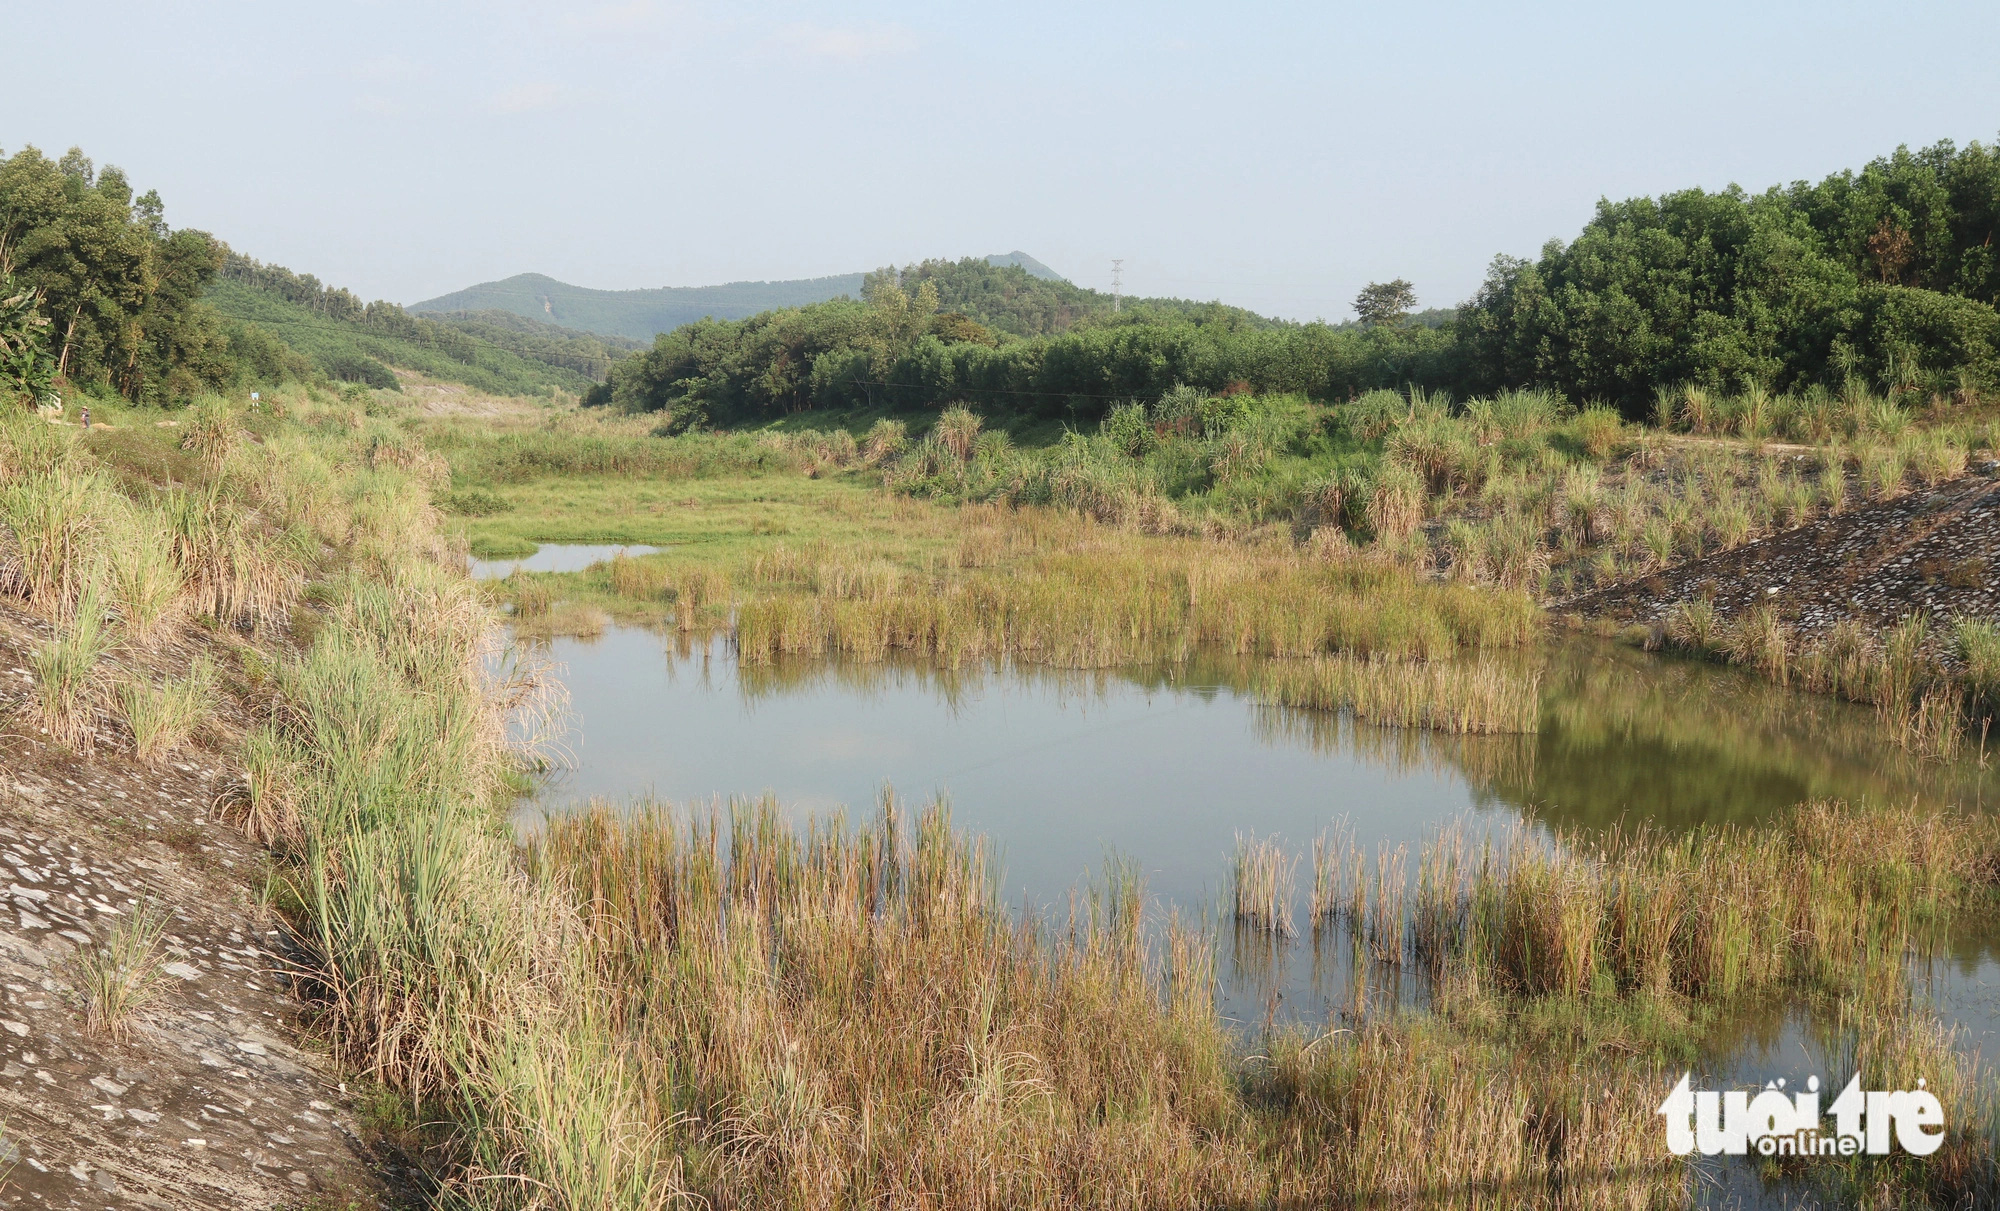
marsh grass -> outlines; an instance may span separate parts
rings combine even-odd
[[[1475,854],[1455,832],[1442,835],[1420,852],[1417,898],[1409,926],[1417,954],[1433,972],[1451,966],[1474,985],[1529,998],[1660,992],[1719,1002],[1781,988],[1843,992],[1858,971],[1897,970],[1907,954],[1933,954],[1955,912],[1993,904],[2000,826],[1981,816],[1910,813],[1819,803],[1801,807],[1782,826],[1751,831],[1724,826],[1673,837],[1642,828],[1491,839]],[[1367,863],[1357,852],[1335,844],[1314,860],[1355,873],[1341,880],[1349,904],[1340,915],[1360,947],[1385,962],[1399,962],[1403,948],[1383,945],[1385,917],[1405,918],[1401,855],[1388,849],[1377,855],[1377,878],[1362,880]]]
[[[734,640],[741,660],[754,666],[784,655],[828,655],[879,661],[892,651],[922,654],[946,665],[1008,657],[1072,668],[1184,661],[1197,649],[1290,658],[1340,651],[1442,659],[1462,648],[1513,647],[1539,632],[1540,616],[1523,595],[1423,582],[1398,569],[1364,561],[1322,563],[1289,550],[1267,551],[1061,525],[1055,517],[991,515],[967,519],[955,557],[908,575],[867,549],[771,553],[738,577]]]
[[[1292,911],[1293,881],[1296,859],[1286,854],[1278,843],[1270,839],[1260,840],[1253,835],[1238,834],[1232,863],[1231,878],[1233,918],[1240,925],[1282,936],[1291,936],[1294,932]]]
[[[1486,1206],[1499,1190],[1512,1206],[1627,1207],[1680,1191],[1684,1169],[1658,1160],[1645,1100],[1594,1093],[1657,1077],[1651,1068],[1568,1059],[1563,1076],[1434,1016],[1412,1015],[1329,1036],[1275,1029],[1254,1056],[1240,1059],[1214,1012],[1212,942],[1174,917],[1156,934],[1141,927],[1136,870],[1118,863],[1066,922],[1000,912],[981,843],[954,832],[936,804],[906,818],[892,799],[873,823],[854,829],[837,820],[787,827],[769,802],[681,812],[652,803],[615,815],[608,807],[546,821],[526,852],[531,879],[561,890],[587,925],[591,962],[604,970],[601,1021],[626,1041],[603,1057],[592,1080],[618,1081],[618,1056],[650,1075],[647,1125],[622,1128],[633,1154],[673,1156],[672,1179],[691,1196],[770,1206],[863,1206],[921,1195],[951,1206],[1205,1207],[1237,1204]],[[1241,839],[1239,893],[1254,933],[1269,941],[1288,861],[1272,842]],[[1401,881],[1393,861],[1379,882]]]
[[[492,670],[495,618],[456,565],[427,496],[440,485],[419,452],[369,440],[370,417],[299,407],[312,457],[265,458],[242,442],[213,469],[228,490],[162,503],[211,515],[168,527],[195,599],[272,653],[231,816],[277,844],[300,957],[300,984],[324,1040],[354,1079],[378,1080],[450,1127],[433,1158],[449,1197],[479,1207],[850,1206],[1077,1207],[1639,1205],[1685,1200],[1686,1171],[1660,1162],[1648,1101],[1593,1091],[1667,1086],[1647,1064],[1575,1048],[1570,1022],[1633,1003],[1625,983],[1689,999],[1847,970],[1856,956],[1893,953],[1978,894],[1984,842],[1947,824],[1927,843],[1913,823],[1804,825],[1769,843],[1732,833],[1680,856],[1665,839],[1532,860],[1432,847],[1416,853],[1417,893],[1404,900],[1409,853],[1349,854],[1337,894],[1323,895],[1315,861],[1314,924],[1342,897],[1370,962],[1436,968],[1467,1015],[1405,1014],[1339,1036],[1273,1028],[1248,1051],[1216,1015],[1214,935],[1175,918],[1154,929],[1136,866],[1117,862],[1066,917],[1003,910],[986,846],[954,829],[940,804],[908,813],[892,802],[869,823],[787,822],[770,803],[683,812],[652,804],[554,819],[519,849],[495,828],[491,809],[519,779],[502,726],[533,678]],[[1376,561],[1321,563],[1285,546],[1241,548],[1106,528],[1055,510],[1024,509],[1004,520],[972,510],[894,549],[834,543],[767,560],[662,561],[693,628],[726,626],[730,609],[766,615],[737,636],[747,651],[1021,652],[1075,664],[1180,652],[1199,642],[1246,653],[1355,651],[1433,658],[1522,642],[1539,624],[1525,596],[1423,582]],[[1671,872],[1723,877],[1712,908],[1626,918],[1685,922],[1657,937],[1604,924],[1628,873],[1632,904],[1664,905]],[[1519,777],[1519,744],[1364,728],[1384,759],[1437,760],[1435,745]],[[232,533],[289,561],[264,601],[234,588]],[[628,455],[560,435],[513,466],[600,466]],[[740,442],[686,457],[755,457],[800,470],[802,453]],[[257,620],[293,605],[312,623],[283,643]],[[294,486],[321,504],[307,531],[279,511]],[[1340,715],[1273,711],[1284,727],[1350,728]],[[966,466],[994,465],[1008,453],[975,435]],[[1533,1047],[1508,1033],[1528,1019],[1559,1019]],[[690,589],[694,567],[716,572],[715,591]],[[314,572],[302,605],[282,581]]]
[[[162,943],[169,920],[166,908],[155,901],[144,902],[117,924],[102,943],[79,945],[70,961],[71,979],[81,1001],[87,1030],[120,1041],[129,1035],[136,1015],[157,998],[163,958]]]
[[[955,832],[938,805],[906,817],[892,799],[872,825],[855,830],[831,820],[796,830],[781,824],[769,802],[687,814],[647,805],[617,820],[606,809],[549,821],[528,852],[530,873],[576,898],[598,962],[613,972],[614,1018],[628,1022],[626,1052],[669,1081],[650,1085],[651,1122],[667,1132],[693,1194],[770,1205],[814,1205],[832,1190],[839,1206],[898,1200],[919,1191],[957,1207],[1104,1205],[1113,1188],[1153,1206],[1192,1207],[1248,1196],[1262,1184],[1254,1151],[1229,1128],[1238,1115],[1208,991],[1213,961],[1205,945],[1174,931],[1165,961],[1149,960],[1138,932],[1136,871],[1113,872],[1085,909],[1052,932],[999,911],[983,844]]]
[[[1455,734],[1533,733],[1539,729],[1539,672],[1489,660],[1423,662],[1333,655],[1306,661],[1274,662],[1259,675],[1258,693],[1267,703],[1323,711],[1348,711],[1356,718],[1381,726],[1420,728]]]

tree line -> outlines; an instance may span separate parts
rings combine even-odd
[[[168,227],[161,199],[73,149],[56,161],[29,147],[0,162],[0,391],[33,396],[62,385],[168,401],[224,386],[318,377],[395,386],[395,365],[501,392],[584,391],[591,402],[666,413],[671,427],[752,423],[811,408],[930,408],[965,401],[990,414],[1031,413],[1093,421],[1120,399],[1155,398],[1178,382],[1218,393],[1234,385],[1337,401],[1375,388],[1417,386],[1462,397],[1530,386],[1640,414],[1663,384],[1790,391],[1860,379],[1876,386],[1941,391],[1990,388],[2000,376],[1999,153],[1977,142],[1961,149],[1948,142],[1880,158],[1860,169],[1752,194],[1735,187],[1602,203],[1573,241],[1550,241],[1535,258],[1496,257],[1476,295],[1455,309],[1409,314],[1417,299],[1407,281],[1373,285],[1356,301],[1360,322],[1293,324],[1220,304],[1168,299],[1125,300],[974,258],[929,261],[867,275],[861,297],[681,326],[632,357],[623,342],[491,314],[426,317],[236,254],[208,233]]]
[[[966,401],[989,413],[1038,413],[1094,420],[1120,399],[1153,398],[1178,382],[1220,392],[1233,384],[1336,401],[1379,387],[1419,386],[1467,397],[1507,388],[1549,388],[1578,403],[1607,403],[1638,417],[1664,384],[1790,391],[1860,379],[1881,387],[1945,391],[1991,387],[2000,375],[2000,262],[1992,245],[2000,217],[2000,154],[1978,142],[1961,149],[1946,141],[1916,152],[1903,148],[1858,170],[1751,194],[1737,187],[1602,203],[1574,241],[1550,241],[1535,259],[1496,257],[1479,292],[1454,311],[1408,315],[1417,300],[1407,281],[1371,285],[1356,302],[1363,321],[1339,325],[1275,322],[1237,309],[1159,299],[1113,312],[1104,296],[981,261],[934,261],[869,275],[863,298],[771,311],[738,322],[703,321],[660,336],[648,352],[617,365],[588,401],[668,414],[670,426],[751,423],[810,408],[919,408]]]

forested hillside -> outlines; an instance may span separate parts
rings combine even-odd
[[[491,315],[413,316],[396,304],[380,301],[365,304],[350,291],[323,285],[315,278],[230,253],[204,298],[224,316],[257,332],[272,334],[328,377],[392,389],[397,382],[389,366],[398,366],[494,392],[537,395],[553,387],[580,393],[602,378],[612,362],[634,345],[512,317],[497,322]],[[258,364],[258,379],[270,382],[280,368]]]
[[[704,287],[678,287],[614,291],[573,286],[539,274],[522,274],[496,282],[485,283],[412,305],[412,312],[429,314],[495,310],[602,335],[647,340],[660,333],[706,317],[741,318],[774,308],[804,305],[859,292],[863,275],[857,273],[794,281],[740,282]]]
[[[1734,187],[1604,203],[1573,242],[1550,241],[1535,260],[1499,256],[1477,296],[1454,313],[1387,311],[1368,324],[1283,324],[1219,305],[1137,300],[1113,314],[1107,296],[975,261],[931,262],[867,277],[865,299],[773,311],[737,322],[702,322],[661,336],[645,355],[617,366],[591,400],[670,414],[670,426],[753,422],[808,408],[932,407],[963,400],[990,414],[1030,412],[1093,420],[1121,398],[1155,398],[1177,382],[1219,392],[1234,384],[1334,401],[1377,387],[1417,386],[1462,397],[1512,387],[1551,388],[1573,403],[1609,403],[1635,417],[1651,409],[1656,392],[1687,383],[1726,391],[1839,389],[1847,382],[1945,393],[1992,385],[2000,368],[2000,269],[1992,243],[2000,216],[2000,158],[1986,146],[1942,143],[1915,153],[1903,148],[1858,170],[1752,194]]]

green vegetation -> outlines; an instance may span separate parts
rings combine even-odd
[[[632,344],[513,317],[420,318],[384,301],[364,304],[350,292],[237,255],[206,232],[170,229],[156,191],[136,196],[123,171],[109,165],[101,171],[77,148],[53,162],[31,146],[0,161],[0,393],[45,404],[77,394],[163,405],[215,391],[341,381],[394,390],[400,382],[392,366],[506,395],[587,391]]]
[[[151,191],[137,197],[123,172],[109,165],[101,172],[76,148],[53,162],[31,147],[0,161],[0,281],[11,301],[25,290],[48,325],[38,325],[32,360],[48,359],[53,378],[149,402],[189,395],[231,381],[229,342],[216,316],[199,299],[220,266],[221,247],[205,233],[167,228],[160,197]],[[19,364],[2,381],[31,396],[54,388],[38,367],[31,376],[47,386],[26,388]],[[11,349],[27,334],[17,329],[8,335]],[[19,351],[7,355],[13,361],[30,356]]]
[[[237,342],[247,350],[259,339],[277,343],[257,346],[260,360],[252,365],[257,381],[274,383],[317,375],[392,391],[399,385],[391,365],[503,395],[537,395],[556,389],[576,393],[588,390],[630,343],[611,345],[596,337],[512,317],[440,318],[411,315],[395,304],[378,301],[364,305],[349,291],[322,286],[316,279],[229,253],[204,299],[243,333]]]
[[[1453,833],[1413,854],[1324,839],[1314,848],[1308,931],[1344,940],[1357,969],[1424,985],[1423,1010],[1374,1005],[1363,977],[1341,1030],[1232,1033],[1215,1012],[1217,937],[1206,922],[1151,917],[1137,870],[1115,860],[1063,920],[1002,908],[983,842],[954,831],[944,807],[787,825],[774,804],[576,813],[517,843],[502,821],[524,773],[506,738],[547,699],[533,663],[504,659],[494,604],[512,605],[518,636],[594,632],[615,612],[695,634],[728,633],[752,670],[798,656],[1165,669],[1252,656],[1277,727],[1369,729],[1382,751],[1407,755],[1417,726],[1481,788],[1518,782],[1530,742],[1588,747],[1643,728],[1669,754],[1718,758],[1687,778],[1734,776],[1712,703],[1620,698],[1525,648],[1545,626],[1538,604],[1958,473],[1991,440],[1992,274],[1973,240],[1991,160],[1980,146],[1888,160],[1857,176],[1758,198],[1692,194],[1604,209],[1576,245],[1503,266],[1467,314],[1413,324],[1404,282],[1373,289],[1363,326],[1280,325],[1225,308],[1146,303],[1106,316],[1099,296],[975,261],[869,277],[864,297],[670,332],[590,393],[637,415],[522,409],[499,418],[392,417],[397,366],[522,395],[584,385],[614,346],[505,319],[420,319],[168,230],[112,171],[23,151],[0,168],[8,209],[10,390],[33,399],[43,367],[139,404],[195,398],[170,418],[103,399],[93,431],[0,409],[0,595],[45,623],[29,717],[78,754],[103,741],[111,688],[141,761],[193,741],[204,706],[230,693],[249,733],[215,729],[242,773],[217,808],[271,848],[315,1029],[341,1063],[438,1127],[427,1161],[469,1207],[857,1206],[1492,1206],[1628,1207],[1685,1202],[1694,1174],[1660,1160],[1650,1098],[1724,1016],[1787,999],[1890,1088],[1927,1076],[1954,1126],[1942,1163],[1835,1167],[1833,1180],[1943,1206],[1991,1201],[1996,1181],[1980,1076],[1911,1002],[1906,962],[1933,957],[1955,916],[1993,911],[2000,836],[1989,818],[1809,805],[1772,827],[1535,833],[1476,851]],[[1946,756],[1993,707],[2000,652],[1991,621],[1921,622],[1800,651],[1773,613],[1724,625],[1690,606],[1662,637],[1801,686],[1877,701],[1913,750]],[[1291,935],[1295,858],[1273,839],[1243,836],[1229,874],[1238,949]],[[150,985],[158,922],[140,917],[75,968],[92,1025],[116,1033]],[[667,553],[473,586],[462,555],[568,538],[661,543]],[[291,381],[254,413],[207,387]],[[1825,289],[1780,298],[1775,257]],[[771,420],[763,433],[691,431]]]
[[[87,436],[16,413],[0,442],[0,490],[76,503],[19,601],[50,617],[125,615],[83,606],[89,593],[111,602],[141,532],[165,533],[184,603],[167,616],[263,704],[226,811],[275,845],[322,1035],[349,1068],[419,1104],[411,1119],[441,1124],[432,1162],[481,1206],[657,1207],[689,1197],[770,1205],[870,1205],[916,1194],[982,1206],[1484,1205],[1497,1183],[1524,1204],[1618,1207],[1684,1200],[1689,1173],[1659,1160],[1651,1102],[1703,1023],[1742,999],[1799,986],[1854,1002],[1896,1046],[1872,1061],[1897,1078],[1920,1062],[1958,1125],[1946,1166],[1876,1175],[1939,1201],[1985,1197],[1993,1176],[1972,1108],[1978,1087],[1885,981],[1846,984],[1862,958],[1879,974],[1961,912],[1984,907],[1999,841],[1980,820],[1817,809],[1770,833],[1581,840],[1450,865],[1445,848],[1420,854],[1418,895],[1385,908],[1394,862],[1344,886],[1329,848],[1315,872],[1315,922],[1360,921],[1362,960],[1436,980],[1444,993],[1426,1013],[1357,1012],[1351,1034],[1274,1030],[1245,1044],[1215,1014],[1215,937],[1197,922],[1149,920],[1137,874],[1116,865],[1067,921],[1017,917],[997,903],[982,844],[955,832],[940,807],[854,829],[834,820],[788,828],[768,803],[717,815],[595,811],[555,821],[518,848],[497,821],[517,777],[500,725],[536,685],[492,674],[493,626],[428,501],[460,467],[494,476],[483,489],[513,502],[579,466],[590,484],[632,486],[674,474],[673,491],[742,492],[767,481],[822,493],[821,537],[716,532],[698,558],[622,559],[568,580],[524,577],[504,593],[572,585],[713,629],[734,602],[746,654],[849,642],[1091,663],[1154,659],[1199,647],[1248,652],[1372,651],[1433,657],[1522,642],[1538,617],[1525,596],[1481,585],[1424,583],[1388,562],[1310,557],[1290,541],[1230,544],[1109,526],[1051,508],[943,507],[799,474],[816,456],[749,436],[679,439],[553,430],[546,452],[529,456],[532,430],[477,434],[465,420],[412,422],[441,439],[442,459],[398,426],[304,391],[275,401],[284,417],[205,403],[171,429],[122,423]],[[1289,928],[1290,858],[1250,838],[1237,871],[1239,911],[1254,932]],[[1691,911],[1650,933],[1617,924],[1675,894]],[[950,627],[905,625],[926,596],[957,610]],[[622,463],[625,448],[674,453],[676,464]],[[954,420],[940,442],[979,440]]]
[[[771,310],[806,306],[845,297],[866,298],[883,281],[896,281],[896,269],[795,281],[731,283],[717,286],[610,291],[581,288],[532,273],[480,285],[413,305],[411,311],[434,316],[502,313],[539,323],[556,323],[617,339],[651,341],[656,335],[703,319],[738,320]],[[995,330],[1025,336],[1061,331],[1086,318],[1110,316],[1115,302],[1111,295],[1074,286],[1032,258],[1018,252],[1001,256],[926,261],[904,270],[913,291],[918,280],[932,280],[947,310],[959,312]],[[1163,315],[1184,312],[1230,313],[1251,324],[1272,323],[1240,310],[1174,300],[1126,299],[1123,305]]]
[[[426,314],[503,311],[532,321],[553,323],[605,337],[649,341],[658,333],[709,317],[737,319],[775,308],[800,306],[858,293],[864,274],[855,273],[814,279],[774,282],[740,282],[717,286],[610,291],[573,286],[539,274],[522,274],[499,281],[481,284],[412,305],[411,311]]]
[[[137,760],[151,762],[187,742],[214,709],[216,672],[213,665],[205,659],[198,659],[188,676],[157,686],[138,676],[118,685],[117,697],[132,737],[132,752]]]
[[[1355,717],[1380,726],[1417,727],[1453,734],[1533,733],[1538,730],[1541,698],[1539,674],[1494,662],[1424,662],[1339,655],[1311,660],[1273,663],[1261,679],[1260,694],[1273,704],[1325,711],[1347,710]]]
[[[1575,241],[1547,245],[1538,261],[1499,257],[1479,294],[1443,324],[1408,323],[1409,283],[1375,284],[1361,296],[1368,322],[1356,326],[1274,323],[1231,308],[1159,302],[1109,314],[1100,296],[978,261],[931,262],[870,276],[864,299],[782,308],[734,322],[707,320],[659,336],[650,351],[620,366],[591,401],[665,414],[673,427],[759,423],[801,410],[936,409],[961,400],[994,417],[1049,416],[1088,428],[1123,401],[1155,399],[1179,382],[1216,395],[1232,387],[1332,403],[1374,388],[1417,386],[1466,398],[1531,387],[1642,418],[1660,389],[1687,382],[1707,391],[1843,391],[1851,381],[1902,394],[1945,395],[1991,387],[2000,368],[2000,269],[1989,246],[2000,157],[1977,142],[1961,150],[1948,143],[1875,161],[1862,170],[1756,195],[1695,190],[1602,206]]]

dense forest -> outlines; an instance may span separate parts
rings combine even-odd
[[[10,376],[20,394],[44,395],[60,380],[97,384],[133,399],[156,399],[195,393],[230,381],[237,363],[224,324],[199,298],[222,264],[222,247],[204,232],[168,229],[157,192],[136,195],[124,173],[109,165],[101,172],[76,148],[54,161],[30,147],[0,162],[0,298],[17,300],[19,329],[8,339]],[[26,324],[28,312],[45,322]]]
[[[1991,243],[2000,219],[2000,158],[1987,146],[1941,143],[1918,152],[1901,149],[1860,169],[1753,195],[1736,187],[1604,203],[1573,242],[1550,241],[1535,260],[1497,257],[1477,295],[1453,313],[1386,311],[1367,324],[1283,324],[1219,305],[1143,302],[1113,312],[1107,297],[979,261],[931,262],[868,276],[863,299],[784,309],[733,322],[704,321],[660,336],[646,354],[617,365],[590,401],[669,414],[669,427],[754,422],[809,408],[918,408],[961,400],[989,413],[1030,412],[1092,420],[1122,398],[1154,398],[1178,382],[1218,392],[1234,384],[1334,401],[1377,387],[1419,386],[1464,397],[1508,387],[1550,388],[1575,403],[1605,402],[1638,416],[1661,387],[1688,382],[1724,390],[1838,388],[1852,377],[1883,386],[1944,391],[1991,385],[2000,369],[2000,266]]]

